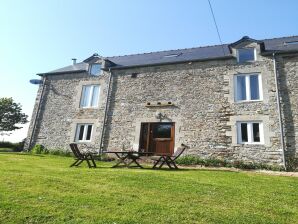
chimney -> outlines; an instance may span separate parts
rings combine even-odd
[[[73,65],[77,64],[76,63],[76,60],[78,59],[75,58],[70,59],[73,61]]]

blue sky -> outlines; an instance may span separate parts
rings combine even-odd
[[[24,112],[31,116],[37,90],[37,86],[29,84],[29,79],[36,78],[35,73],[45,72],[69,65],[73,57],[81,61],[96,52],[103,56],[112,56],[200,46],[219,44],[219,42],[207,0],[111,0],[107,1],[99,0],[41,0],[1,0],[0,5],[0,68],[0,97],[13,97],[15,101],[22,104]],[[245,35],[258,39],[298,35],[298,0],[252,0],[248,1],[234,0],[211,0],[223,42],[228,43],[236,41]],[[6,139],[14,141],[20,140],[26,136],[27,126]]]

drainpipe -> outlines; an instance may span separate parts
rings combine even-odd
[[[278,73],[276,63],[275,53],[272,54],[273,59],[274,71],[275,78],[276,96],[278,111],[279,120],[280,136],[282,152],[283,161],[283,165],[285,169],[286,170],[287,170],[285,158],[285,149],[284,132],[283,127],[282,114],[280,102],[280,95],[278,85]]]
[[[36,112],[35,119],[33,121],[33,125],[31,134],[28,146],[28,150],[30,150],[32,142],[33,137],[34,137],[37,121],[39,114],[41,106],[41,101],[43,100],[43,96],[46,83],[46,75],[44,75],[43,78],[42,88],[39,101],[38,104],[37,110]]]
[[[100,148],[99,148],[98,152],[101,156],[103,149],[103,141],[105,129],[107,117],[108,108],[110,92],[112,76],[112,72],[110,67],[109,69],[110,77],[109,77],[107,93],[105,108],[103,123],[102,128],[100,144]]]

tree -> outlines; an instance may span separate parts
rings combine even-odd
[[[16,126],[16,124],[24,124],[28,122],[27,118],[29,117],[26,114],[22,113],[22,109],[20,104],[14,102],[12,98],[0,98],[0,134],[4,134],[4,132],[14,131],[15,130],[23,128],[19,126]]]

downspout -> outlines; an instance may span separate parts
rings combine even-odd
[[[35,132],[37,121],[39,114],[41,106],[41,101],[43,100],[43,96],[46,83],[46,75],[43,76],[42,88],[39,101],[38,104],[37,110],[36,112],[35,119],[33,121],[33,125],[31,134],[28,146],[28,150],[30,150],[32,142],[32,140],[35,134]]]
[[[280,136],[282,152],[283,165],[285,169],[286,170],[287,170],[285,158],[285,147],[284,134],[283,125],[282,114],[280,102],[280,95],[278,85],[278,73],[276,63],[275,53],[272,54],[273,59],[274,71],[275,78],[276,96],[278,110],[279,122]]]
[[[110,67],[109,69],[110,77],[109,77],[107,93],[106,102],[105,106],[104,117],[102,127],[101,138],[100,143],[100,147],[98,151],[98,152],[101,156],[103,149],[103,141],[105,129],[106,124],[107,116],[110,94],[111,83],[112,77],[112,72]]]

